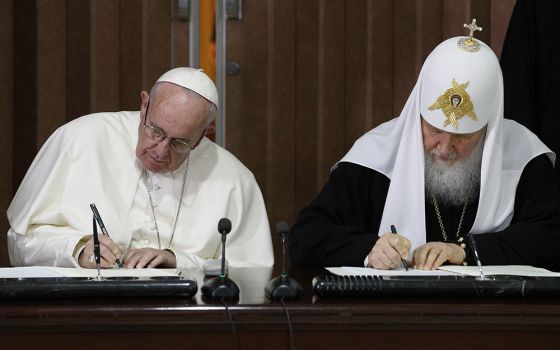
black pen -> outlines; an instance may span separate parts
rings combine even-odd
[[[90,206],[93,213],[95,219],[99,225],[101,230],[103,234],[104,235],[110,238],[110,237],[107,231],[99,213],[94,203],[90,204]],[[122,265],[119,259],[117,257],[116,262],[119,267],[122,267]]]
[[[101,279],[100,270],[100,259],[101,261],[100,253],[100,249],[98,237],[97,225],[95,217],[93,219],[93,233],[94,247],[93,252],[94,250],[94,256],[98,273],[97,278],[99,280]]]
[[[408,265],[407,261],[401,257],[402,264],[406,271],[408,271],[409,268]],[[397,234],[397,231],[394,225],[391,225],[391,231],[393,234]]]

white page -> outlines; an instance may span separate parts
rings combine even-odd
[[[525,265],[490,265],[484,266],[483,264],[482,269],[483,273],[488,276],[495,275],[509,275],[516,276],[539,277],[560,277],[560,273],[552,272],[548,270]],[[445,271],[448,271],[473,276],[480,276],[480,271],[478,266],[466,266],[446,265],[438,268]]]
[[[30,278],[53,277],[97,277],[97,269],[70,268],[39,266],[34,266],[31,267],[0,268],[0,278]],[[156,277],[177,276],[179,274],[177,269],[163,269],[148,268],[144,269],[101,269],[101,277]]]
[[[32,266],[28,267],[1,268],[0,269],[0,278],[27,278],[50,277],[64,277],[64,275],[59,272],[47,270],[43,267]]]
[[[371,268],[349,267],[336,267],[326,268],[333,274],[344,276],[356,275],[369,276],[436,276],[455,275],[459,274],[477,277],[481,274],[477,266],[444,265],[437,270],[424,270],[410,269],[407,271],[402,268],[391,270],[380,270]],[[490,265],[486,266],[482,266],[483,273],[488,276],[495,275],[508,275],[534,277],[560,277],[560,273],[554,272],[541,268],[524,265]]]
[[[390,270],[383,270],[370,268],[352,267],[342,266],[344,267],[330,267],[326,269],[335,275],[346,276],[358,276],[356,275],[365,276],[437,276],[458,275],[454,272],[445,271],[441,270],[422,270],[409,268],[408,271],[403,268],[401,268]]]

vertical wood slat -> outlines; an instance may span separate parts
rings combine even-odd
[[[2,211],[6,211],[14,193],[36,153],[37,141],[37,108],[36,104],[37,94],[37,68],[36,64],[37,48],[36,32],[37,28],[37,7],[34,0],[23,0],[19,1],[12,1],[12,24],[13,40],[12,44],[13,54],[13,73],[12,77],[13,99],[11,124],[12,132],[10,139],[13,143],[5,149],[11,151],[10,158],[3,172],[11,182],[9,186],[12,192],[6,193],[7,197],[2,198]],[[7,251],[6,240],[2,239],[0,243],[0,253],[4,254],[0,260],[1,266],[9,266]],[[3,232],[7,232],[9,225],[4,215],[2,223]],[[11,21],[7,21],[1,25],[7,25]]]
[[[297,206],[310,198],[316,187],[316,176],[319,163],[317,158],[318,150],[317,141],[319,137],[316,122],[318,112],[317,107],[317,101],[319,97],[317,84],[319,72],[317,61],[317,54],[319,50],[319,5],[317,0],[296,3],[296,16],[295,20],[296,34],[296,50],[295,55],[296,77],[294,84],[296,93],[295,110],[296,119],[294,131],[297,156],[294,161],[295,165],[295,202]]]
[[[477,33],[476,37],[483,41],[489,45],[491,44],[490,40],[490,36],[492,31],[491,23],[492,23],[490,18],[491,14],[491,4],[492,0],[471,0],[471,17],[477,19],[477,25],[487,27]],[[466,35],[466,31],[461,34]]]
[[[126,110],[138,110],[140,105],[140,91],[143,86],[143,77],[145,73],[143,66],[143,42],[144,38],[143,31],[143,6],[139,6],[146,0],[120,0],[119,15],[119,29],[118,31],[120,48],[119,55],[119,80],[120,102],[120,108]]]
[[[393,116],[398,116],[412,89],[416,80],[417,73],[416,68],[417,57],[416,53],[417,47],[417,38],[416,31],[419,24],[417,13],[416,2],[410,1],[395,1],[392,15],[394,19],[394,25],[393,50],[394,54],[393,65]]]
[[[239,157],[244,164],[251,170],[260,181],[260,186],[266,186],[266,164],[264,160],[268,156],[266,146],[266,138],[262,135],[266,133],[268,120],[262,118],[265,114],[267,103],[267,95],[266,91],[267,83],[267,66],[269,58],[267,54],[267,30],[261,30],[267,28],[269,16],[265,9],[266,2],[262,2],[256,6],[245,6],[242,21],[229,20],[227,24],[227,30],[238,34],[241,40],[235,43],[227,42],[227,61],[239,63],[242,74],[228,76],[226,84],[227,98],[228,103],[226,117],[226,142],[229,150]],[[260,30],[253,30],[258,27]]]
[[[14,7],[11,1],[0,1],[0,82],[0,106],[2,106],[2,113],[0,113],[0,129],[5,130],[4,134],[0,139],[0,164],[4,164],[0,173],[0,211],[4,213],[9,205],[13,192],[13,168],[11,167],[14,148],[13,144],[14,140],[18,140],[24,134],[9,132],[13,130],[14,108],[13,102],[14,95],[12,87],[14,82],[13,78],[14,64],[14,60],[12,55],[14,48],[14,24],[13,17]],[[8,266],[9,263],[6,245],[2,243],[6,239],[0,239],[0,266]],[[0,221],[0,233],[8,232],[9,227],[5,219]]]
[[[13,64],[14,71],[13,84],[14,103],[13,112],[13,135],[18,137],[24,136],[26,142],[18,142],[17,147],[13,147],[13,189],[17,189],[21,180],[24,176],[37,150],[37,41],[36,35],[37,27],[37,9],[35,0],[13,1],[13,15],[14,31],[13,54],[14,59]]]
[[[300,208],[318,189],[317,184],[324,182],[335,160],[343,154],[344,144],[343,126],[344,122],[344,64],[345,60],[344,49],[344,3],[340,2],[308,1],[304,3],[297,2],[296,19],[296,76],[295,87],[297,95],[296,100],[296,154],[295,205]]]
[[[459,0],[443,0],[442,19],[443,38],[448,38],[456,36],[465,35],[465,31],[462,25],[471,19],[471,7],[469,1]],[[479,25],[481,19],[477,19]]]
[[[393,0],[375,1],[362,1],[346,2],[345,37],[345,91],[344,149],[348,150],[359,136],[369,129],[385,120],[387,115],[392,115],[393,65],[393,17],[385,15],[391,12],[393,7]]]
[[[171,67],[172,62],[171,51],[172,53],[171,36],[171,32],[173,25],[171,14],[171,3],[168,1],[146,1],[144,13],[144,42],[145,54],[143,55],[145,66],[145,75],[142,87],[144,89],[149,89],[159,77],[163,73]],[[140,105],[140,101],[138,96],[137,110]]]
[[[294,160],[296,156],[295,134],[287,130],[295,130],[295,90],[289,86],[295,80],[296,68],[294,63],[295,51],[295,1],[291,0],[278,1],[268,0],[267,5],[267,11],[270,19],[267,28],[267,38],[269,42],[267,49],[267,56],[269,60],[266,68],[267,86],[267,106],[265,112],[267,117],[266,164],[267,173],[266,180],[266,186],[262,189],[266,195],[266,202],[271,225],[274,226],[278,221],[290,219],[295,215],[296,209],[294,205],[294,190],[295,168]]]
[[[67,53],[65,71],[66,69],[66,83],[67,91],[66,108],[67,120],[71,120],[83,115],[88,114],[90,110],[90,97],[91,81],[90,72],[91,56],[90,43],[91,22],[90,18],[91,12],[91,0],[83,0],[81,1],[66,1],[66,51]]]
[[[171,42],[172,48],[171,66],[176,67],[189,66],[189,34],[190,36],[189,27],[189,22],[178,19],[178,1],[172,1],[171,13],[173,14],[172,21],[172,38]],[[208,6],[209,2],[204,1],[200,3],[201,11],[203,7]],[[214,79],[215,73],[209,76]],[[215,5],[210,8],[215,8]],[[214,2],[210,3],[214,5]]]
[[[37,29],[36,33],[37,51],[37,91],[37,100],[33,102],[37,110],[37,146],[42,145],[55,129],[67,121],[67,90],[75,87],[67,85],[67,48],[66,33],[67,29],[65,0],[56,0],[52,1],[37,1]],[[83,74],[87,75],[87,64]]]
[[[490,26],[491,30],[489,45],[493,48],[497,56],[501,58],[502,48],[508,28],[510,20],[516,0],[504,0],[498,1],[494,0],[491,4]]]
[[[91,24],[90,45],[91,49],[90,66],[90,87],[89,91],[90,107],[90,112],[115,111],[119,109],[120,103],[120,89],[119,91],[120,79],[119,69],[120,63],[120,37],[117,33],[119,26],[120,10],[118,1],[110,0],[95,0],[91,2]]]
[[[345,153],[343,128],[345,115],[344,90],[345,73],[344,69],[346,56],[344,50],[345,34],[345,7],[344,2],[322,2],[319,7],[324,8],[321,12],[323,16],[320,20],[319,27],[322,52],[318,52],[320,67],[318,81],[322,86],[322,95],[317,102],[318,110],[316,125],[319,131],[318,140],[318,166],[316,176],[316,181],[322,183],[327,179],[329,171],[336,161]]]

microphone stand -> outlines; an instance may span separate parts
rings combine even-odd
[[[219,225],[220,232],[222,236],[222,250],[221,271],[219,276],[211,278],[205,282],[201,289],[204,297],[216,300],[233,300],[239,298],[239,288],[235,282],[228,277],[225,271],[225,254],[226,236],[231,228],[231,222],[229,225],[229,229],[227,227],[221,227],[224,225]],[[221,224],[224,219],[220,219],[220,224]]]
[[[302,292],[302,288],[300,284],[294,279],[288,276],[285,270],[286,258],[285,239],[286,241],[287,232],[282,232],[280,233],[282,244],[282,266],[281,275],[273,279],[268,282],[265,288],[265,292],[267,297],[272,300],[277,300],[284,299],[289,300],[298,298]]]

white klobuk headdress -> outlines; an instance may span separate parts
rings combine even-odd
[[[166,72],[158,79],[156,83],[165,82],[171,83],[190,89],[214,104],[218,109],[219,107],[218,93],[214,83],[202,70],[188,67],[179,67]]]
[[[426,242],[425,219],[424,164],[425,159],[420,120],[421,116],[431,125],[446,132],[462,134],[475,132],[486,126],[486,135],[481,168],[481,184],[477,215],[471,233],[494,232],[505,228],[511,223],[516,188],[523,169],[531,159],[543,153],[550,153],[552,160],[554,156],[538,138],[527,129],[512,121],[503,119],[503,81],[498,59],[490,48],[482,42],[469,36],[451,38],[438,45],[427,58],[420,73],[418,80],[399,117],[378,126],[361,137],[341,161],[352,162],[375,170],[385,175],[391,180],[379,230],[379,235],[390,231],[390,225],[395,225],[400,233],[412,241],[411,251]]]
[[[452,133],[464,134],[476,132],[488,124],[490,120],[500,115],[503,97],[503,90],[501,86],[501,71],[497,57],[488,46],[469,36],[449,39],[437,46],[427,58],[422,70],[420,81],[420,111],[422,116],[428,123],[437,128]],[[470,26],[476,28],[476,19]]]

